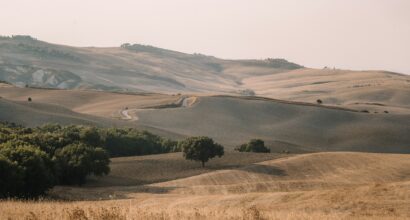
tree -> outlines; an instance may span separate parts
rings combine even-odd
[[[166,138],[162,138],[161,144],[162,146],[162,152],[181,152],[181,148],[179,148],[179,143],[180,142],[176,141]]]
[[[215,157],[216,156],[220,157],[224,155],[224,147],[219,144],[214,142],[211,138],[207,137],[191,137],[184,140],[181,144],[181,145],[185,159],[197,161],[201,161],[202,163],[202,167],[205,167],[205,163],[210,159]]]
[[[317,99],[317,104],[322,104],[324,102],[320,99]]]
[[[18,166],[15,162],[12,162],[8,159],[1,155],[0,156],[0,198],[8,198],[17,196],[19,192],[22,188],[24,183],[23,180],[24,177],[22,168]]]
[[[35,147],[26,145],[19,145],[13,146],[10,144],[3,144],[0,148],[0,155],[8,159],[13,164],[17,165],[17,169],[13,168],[14,165],[3,165],[10,168],[15,169],[8,172],[16,172],[17,176],[21,174],[22,176],[23,183],[16,194],[14,196],[26,198],[34,198],[42,195],[55,184],[53,164],[46,153]],[[16,183],[19,184],[18,180]]]
[[[32,102],[32,98],[30,97],[28,97],[28,102]]]
[[[88,175],[93,174],[99,176],[105,175],[109,173],[110,169],[108,165],[110,161],[109,156],[103,149],[99,148],[94,148],[81,143],[76,143],[67,146],[61,149],[57,150],[54,156],[54,160],[56,163],[57,168],[59,172],[59,179],[61,184],[69,184],[67,185],[75,184],[80,185],[84,184]]]
[[[101,138],[98,129],[94,127],[85,127],[87,128],[83,128],[80,132],[80,139],[85,143],[91,146],[96,147],[100,146],[101,144]]]
[[[260,139],[251,139],[248,143],[240,145],[239,147],[235,148],[235,150],[242,152],[252,152],[269,153],[270,151],[270,149],[266,147],[265,148],[264,141]]]

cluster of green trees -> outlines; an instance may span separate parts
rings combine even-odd
[[[100,128],[85,126],[62,126],[54,124],[49,124],[34,128],[27,128],[11,124],[0,124],[0,198],[12,197],[31,198],[41,196],[49,189],[58,184],[67,185],[80,185],[85,183],[87,175],[105,175],[109,173],[110,156],[123,156],[140,155],[180,151],[178,142],[156,136],[148,132],[134,129]]]
[[[27,128],[13,124],[0,124],[0,198],[16,197],[21,198],[35,198],[42,195],[49,189],[56,185],[81,185],[85,183],[87,175],[94,175],[98,176],[107,175],[110,171],[109,165],[110,157],[142,155],[174,152],[183,151],[183,156],[187,159],[201,162],[203,168],[210,158],[223,157],[225,148],[208,137],[190,137],[181,141],[175,141],[152,134],[146,131],[142,131],[130,128],[102,128],[75,125],[67,126],[62,126],[55,124],[49,124],[34,128]],[[263,140],[254,139],[247,143],[235,149],[243,152],[271,152],[264,145]]]
[[[234,149],[240,152],[253,152],[266,153],[270,153],[270,149],[266,147],[263,140],[257,139],[251,139],[248,143],[242,144]]]

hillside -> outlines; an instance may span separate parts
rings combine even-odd
[[[129,219],[137,218],[162,219],[321,219],[406,219],[410,217],[408,196],[410,191],[410,174],[408,170],[410,159],[407,154],[381,154],[341,152],[316,153],[269,159],[266,154],[262,155],[267,161],[259,162],[255,154],[239,154],[233,156],[239,161],[238,166],[229,167],[235,162],[231,160],[221,160],[213,165],[219,170],[209,170],[197,176],[193,165],[183,172],[195,171],[188,177],[169,181],[161,182],[160,176],[165,176],[178,178],[179,172],[163,172],[164,164],[155,165],[156,162],[166,163],[173,169],[186,162],[175,157],[178,154],[122,158],[114,159],[112,167],[119,166],[123,169],[131,169],[135,166],[143,172],[144,167],[157,175],[156,183],[145,185],[116,186],[106,187],[58,187],[52,193],[65,198],[82,199],[87,201],[55,202],[47,201],[32,203],[13,201],[0,202],[1,218],[13,217],[20,220],[27,216],[48,219],[59,218],[72,219],[79,216],[90,218]],[[104,177],[110,180],[124,178],[140,178],[139,172],[128,173],[116,171],[110,176]],[[150,162],[144,165],[141,161]],[[107,184],[103,177],[102,183]],[[14,209],[18,204],[19,210]],[[43,215],[46,210],[47,216]]]
[[[248,60],[226,60],[200,54],[189,54],[138,44],[124,44],[120,47],[101,48],[91,47],[74,47],[52,44],[35,39],[28,36],[15,36],[13,37],[0,37],[0,79],[22,87],[26,85],[38,87],[72,89],[89,89],[109,91],[161,93],[174,94],[178,93],[193,94],[208,94],[253,95],[288,100],[315,102],[320,98],[326,105],[339,105],[360,110],[365,109],[369,111],[378,112],[386,110],[397,113],[409,113],[410,93],[410,76],[384,71],[359,71],[332,69],[328,68],[320,69],[309,69],[282,59]]]
[[[90,177],[86,187],[95,186],[101,187],[124,186],[131,186],[155,183],[189,177],[218,170],[240,168],[255,163],[282,157],[290,156],[286,154],[270,154],[248,153],[235,152],[227,151],[223,157],[210,160],[206,165],[205,170],[201,167],[200,163],[183,159],[182,153],[172,153],[157,155],[153,155],[125,157],[112,158],[111,166],[111,171],[109,175],[102,178],[94,177]]]
[[[258,192],[284,192],[299,190],[306,190],[328,189],[340,187],[353,187],[376,182],[380,184],[385,183],[408,181],[410,180],[410,173],[407,168],[410,164],[409,155],[354,153],[347,152],[343,153],[338,152],[336,153],[322,153],[299,155],[287,158],[271,160],[251,165],[238,169],[230,169],[203,174],[187,178],[156,184],[154,186],[173,188],[176,193],[191,194],[232,194]]]
[[[259,60],[224,60],[209,56],[197,54],[188,54],[157,48],[150,46],[125,44],[120,47],[104,48],[97,48],[93,47],[83,48],[65,46],[46,43],[27,36],[16,36],[11,38],[5,37],[0,38],[0,79],[22,86],[26,85],[43,87],[71,89],[76,88],[84,88],[115,91],[178,93],[182,92],[199,93],[205,92],[212,93],[242,93],[238,88],[241,76],[254,75],[262,75],[285,71],[302,67],[281,59]]]
[[[13,122],[22,125],[29,126],[33,126],[42,125],[46,123],[57,123],[65,125],[74,124],[94,125],[101,126],[116,126],[122,124],[122,122],[93,116],[89,115],[80,114],[58,106],[45,104],[24,102],[19,102],[9,101],[4,99],[0,99],[0,121],[5,122]]]
[[[15,122],[30,126],[34,126],[49,122],[57,122],[66,124],[77,123],[138,127],[146,129],[158,134],[173,138],[200,135],[210,136],[230,149],[253,138],[260,138],[264,140],[274,153],[289,149],[291,152],[346,151],[410,153],[409,143],[410,119],[407,113],[383,112],[386,106],[380,106],[380,113],[358,111],[344,108],[340,106],[290,101],[253,97],[217,96],[187,96],[155,94],[126,94],[103,92],[75,90],[59,90],[24,88],[18,88],[4,84],[0,85],[1,103],[4,113],[0,116],[0,120]],[[182,99],[186,106],[178,107]],[[32,98],[32,103],[27,102],[28,97]]]
[[[79,113],[111,118],[120,118],[121,116],[120,111],[126,108],[134,109],[135,108],[142,108],[150,106],[171,103],[177,101],[181,96],[175,96],[150,93],[140,93],[126,94],[107,92],[90,91],[80,90],[45,89],[33,88],[20,88],[10,85],[0,83],[0,96],[6,99],[22,102],[27,102],[28,97],[32,97],[33,103],[41,103],[63,107]]]
[[[141,125],[125,120],[118,120],[122,117],[120,111],[130,104],[130,107],[136,106],[141,107],[153,103],[157,104],[169,100],[173,101],[176,97],[159,95],[137,96],[127,95],[112,93],[102,94],[97,92],[56,90],[18,88],[6,85],[0,83],[0,100],[0,122],[12,122],[20,125],[33,127],[42,125],[48,123],[56,123],[64,125],[78,124],[79,125],[91,125],[101,127],[132,127],[146,130],[165,137],[176,139],[182,138],[185,136],[176,133],[153,127]],[[32,98],[32,102],[27,101],[28,96]]]
[[[262,76],[255,76],[249,77],[243,80],[244,86],[252,89],[260,96],[296,101],[313,102],[319,99],[323,100],[323,104],[342,106],[359,110],[365,109],[372,112],[382,112],[386,110],[395,113],[409,113],[410,105],[410,77],[406,75],[396,74],[391,72],[381,71],[359,71],[324,69],[321,70],[304,68],[287,72]]]
[[[409,145],[410,141],[410,117],[405,114],[367,113],[304,103],[287,102],[275,100],[251,98],[245,98],[222,96],[202,97],[190,108],[174,108],[139,111],[137,123],[176,132],[188,136],[205,135],[209,136],[231,148],[254,138],[260,138],[266,141],[268,145],[272,147],[273,153],[284,150],[297,151],[347,151],[384,152],[410,153]]]

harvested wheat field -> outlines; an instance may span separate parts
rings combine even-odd
[[[233,155],[237,158],[245,158],[234,164],[229,158],[223,161],[216,161],[204,172],[192,172],[190,177],[178,178],[168,181],[162,181],[160,164],[149,171],[159,173],[157,177],[146,177],[153,183],[130,186],[114,186],[112,179],[122,175],[114,167],[126,162],[131,168],[133,163],[137,164],[141,160],[156,160],[162,158],[170,160],[174,158],[175,162],[168,162],[171,167],[177,167],[178,161],[174,155],[160,155],[138,158],[113,159],[113,174],[99,180],[107,187],[59,187],[53,192],[61,196],[79,196],[86,201],[39,201],[35,202],[7,201],[0,202],[0,219],[162,219],[406,219],[410,218],[410,159],[409,155],[338,152],[333,153],[318,153],[310,154],[273,156],[271,160],[265,156],[266,161],[258,162],[257,154],[243,155]],[[172,178],[168,172],[163,174],[164,178]],[[197,168],[194,163],[188,170]],[[111,179],[105,183],[104,178]],[[175,172],[176,178],[180,174]],[[167,172],[174,168],[168,168]]]

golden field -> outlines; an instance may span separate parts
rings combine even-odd
[[[112,163],[113,171],[110,175],[101,179],[94,179],[95,183],[102,181],[99,186],[91,184],[83,187],[57,187],[50,194],[51,198],[41,201],[0,201],[0,219],[406,219],[410,218],[410,159],[409,155],[336,152],[295,155],[256,154],[236,153],[209,162],[208,168],[200,171],[199,164],[183,160],[178,154],[168,154],[114,159]],[[152,183],[129,185],[115,185],[115,180],[134,175]],[[126,165],[130,170],[134,164],[136,170],[144,171],[149,165],[152,175],[123,172]],[[184,171],[180,169],[181,165],[189,165]],[[179,178],[173,178],[170,173],[174,173]],[[139,163],[145,160],[153,163]]]

